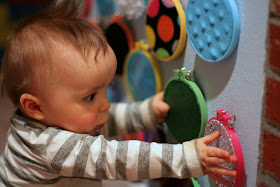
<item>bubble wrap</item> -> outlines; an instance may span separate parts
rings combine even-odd
[[[216,120],[211,120],[206,126],[204,135],[206,136],[215,132],[218,131],[220,132],[220,135],[218,139],[209,144],[209,146],[216,147],[220,148],[229,152],[230,152],[230,155],[235,155],[234,149],[231,138],[227,131],[220,121]],[[230,170],[236,170],[236,164],[232,163],[225,163],[227,164],[222,164],[219,166],[226,168]],[[230,182],[230,185],[227,187],[233,187],[235,183],[235,178],[227,176],[223,176],[223,178],[224,178]],[[220,187],[225,187],[225,185],[221,184],[216,181],[217,186]]]

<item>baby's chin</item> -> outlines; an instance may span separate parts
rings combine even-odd
[[[92,131],[88,132],[88,134],[93,136],[98,135],[99,135],[100,131],[98,129],[94,128]]]
[[[91,135],[92,135],[92,136],[97,134],[97,131],[95,130],[93,130],[87,134]]]

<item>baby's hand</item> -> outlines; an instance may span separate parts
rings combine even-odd
[[[219,137],[219,131],[218,131],[214,133],[206,136],[197,140],[197,144],[199,153],[200,155],[201,161],[205,174],[209,175],[211,178],[225,185],[229,185],[230,183],[225,179],[220,175],[222,175],[234,177],[236,177],[236,171],[226,169],[218,165],[221,164],[228,163],[237,161],[237,157],[235,156],[230,156],[229,152],[222,149],[215,147],[211,147],[207,145]]]
[[[163,101],[163,92],[161,92],[157,94],[153,97],[152,106],[155,116],[157,123],[161,123],[164,122],[164,117],[166,117],[170,108],[168,104],[164,102]]]

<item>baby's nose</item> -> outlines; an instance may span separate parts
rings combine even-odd
[[[99,112],[103,112],[109,110],[110,106],[110,103],[108,99],[106,98],[103,102],[99,107]]]

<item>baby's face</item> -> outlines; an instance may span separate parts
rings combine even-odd
[[[114,77],[117,64],[115,55],[111,48],[108,45],[108,50],[105,55],[100,51],[97,57],[97,62],[95,59],[95,53],[90,54],[87,63],[78,52],[70,51],[66,49],[59,55],[61,59],[58,59],[60,62],[54,64],[51,71],[51,75],[43,92],[40,96],[41,104],[41,110],[43,111],[45,118],[43,122],[50,126],[56,126],[73,132],[82,133],[93,133],[94,131],[102,128],[104,124],[109,118],[108,113],[110,106],[106,93],[106,89],[110,84]]]

